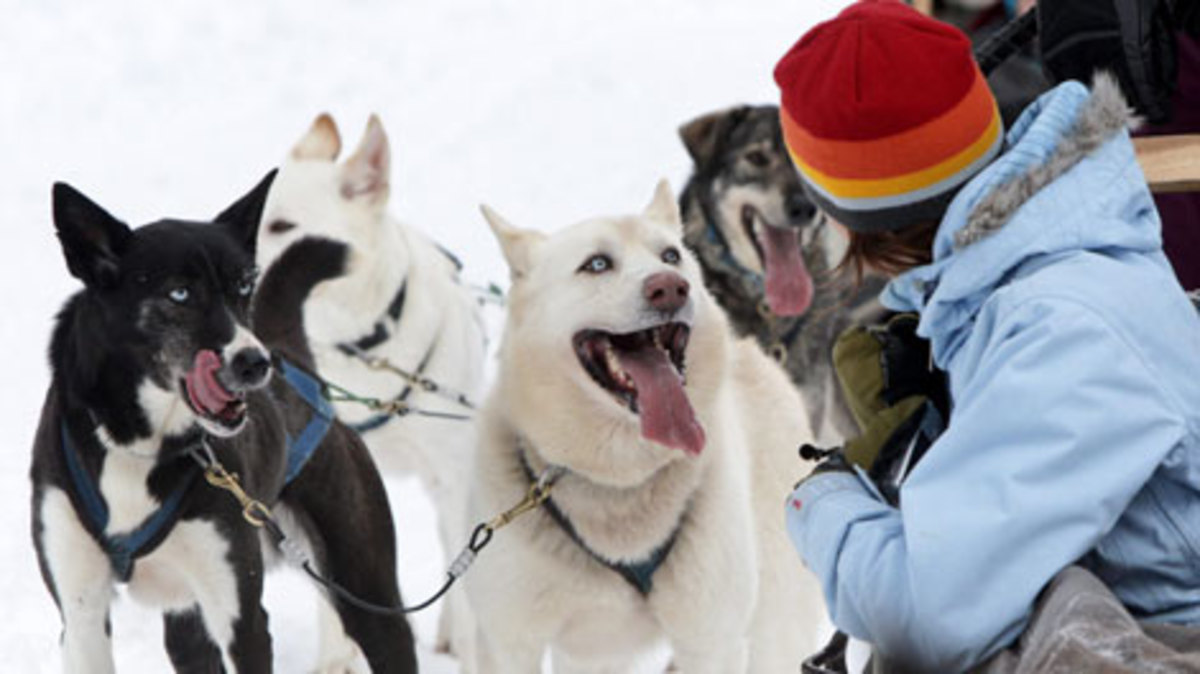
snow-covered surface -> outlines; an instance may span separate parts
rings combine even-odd
[[[674,132],[679,124],[702,112],[740,102],[775,101],[772,65],[805,29],[845,4],[845,0],[495,0],[352,0],[329,2],[210,0],[206,2],[7,0],[0,23],[0,222],[5,260],[0,266],[0,324],[6,385],[0,387],[0,426],[6,439],[0,460],[0,591],[6,615],[0,626],[0,672],[58,672],[58,615],[39,577],[29,538],[29,448],[48,375],[45,353],[52,316],[77,283],[67,274],[50,222],[50,183],[68,181],[132,224],[167,216],[209,217],[249,187],[278,160],[322,109],[336,114],[348,143],[355,143],[369,112],[379,112],[394,144],[393,211],[459,254],[472,281],[504,281],[504,265],[476,209],[486,200],[517,224],[550,230],[590,215],[640,209],[661,175],[681,186],[690,164]],[[400,578],[407,598],[418,599],[435,587],[443,569],[428,501],[413,480],[391,479],[389,485],[400,530]],[[306,672],[315,656],[313,595],[299,575],[285,572],[270,577],[268,599],[278,672]],[[158,616],[121,595],[114,613],[114,640],[119,672],[166,672]],[[455,672],[453,662],[423,651],[423,671]],[[415,619],[419,635],[428,645],[437,616],[431,612]]]

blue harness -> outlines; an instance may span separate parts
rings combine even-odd
[[[284,359],[280,358],[278,362],[286,380],[295,392],[303,399],[313,412],[313,416],[297,438],[288,437],[287,470],[285,477],[285,486],[290,483],[297,477],[326,435],[335,417],[335,411],[325,394],[324,385],[319,379]]]
[[[96,483],[84,467],[64,420],[61,424],[61,448],[68,471],[84,517],[107,555],[116,577],[123,583],[130,579],[135,561],[155,549],[178,519],[184,500],[203,471],[198,463],[188,466],[183,477],[158,508],[130,532],[111,535],[105,533],[109,520],[109,511]],[[287,382],[312,410],[313,416],[297,438],[288,437],[287,464],[285,486],[296,478],[327,434],[334,418],[334,410],[324,394],[321,380],[280,357],[278,364]]]

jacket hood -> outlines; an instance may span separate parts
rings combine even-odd
[[[1015,274],[1020,267],[1038,258],[1085,250],[1150,252],[1161,248],[1161,226],[1128,132],[1133,122],[1132,111],[1112,77],[1100,75],[1090,91],[1078,82],[1067,82],[1046,93],[1024,111],[1006,138],[1007,151],[968,183],[951,202],[935,237],[933,263],[906,272],[887,285],[881,299],[889,309],[922,313],[918,333],[932,342],[935,362],[943,369],[969,332],[971,322],[991,293]]]

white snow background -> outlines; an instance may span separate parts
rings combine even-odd
[[[477,210],[487,201],[519,225],[551,230],[593,215],[638,211],[650,197],[656,179],[666,175],[679,190],[691,165],[675,131],[681,123],[701,113],[737,103],[777,101],[771,71],[776,61],[806,29],[848,3],[844,0],[506,0],[184,1],[0,0],[0,243],[0,335],[4,358],[0,391],[0,606],[0,672],[59,672],[57,612],[38,574],[29,534],[29,451],[49,373],[46,351],[53,314],[79,285],[66,271],[50,219],[50,185],[56,179],[72,183],[126,222],[137,225],[166,216],[210,218],[277,164],[321,110],[335,114],[348,146],[356,144],[369,112],[379,112],[392,141],[392,211],[461,256],[470,281],[506,283],[506,268]],[[413,479],[387,481],[398,526],[401,588],[409,602],[421,599],[438,586],[445,564],[433,528],[431,506]],[[278,672],[307,672],[315,656],[316,629],[312,591],[298,573],[277,571],[268,581],[267,600]],[[121,595],[113,614],[116,661],[121,672],[168,672],[158,616]],[[424,672],[455,672],[454,662],[429,652],[436,613],[416,616]]]

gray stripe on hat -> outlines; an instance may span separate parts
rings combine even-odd
[[[940,221],[958,189],[952,189],[921,202],[871,211],[853,211],[840,208],[828,201],[821,195],[811,190],[811,185],[806,181],[802,181],[802,185],[810,199],[824,212],[835,220],[853,231],[864,233],[873,233],[899,229],[919,223]]]

